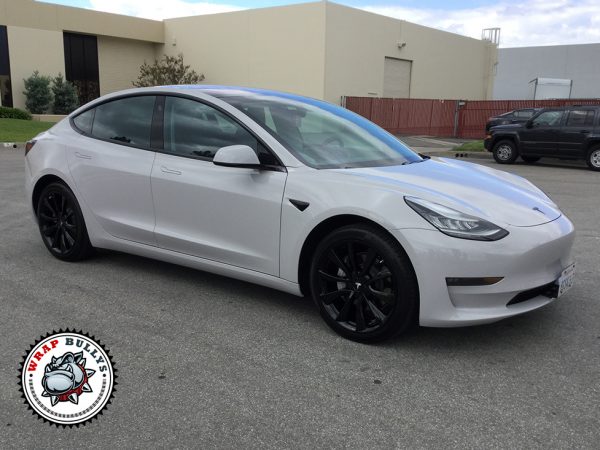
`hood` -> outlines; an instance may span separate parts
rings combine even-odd
[[[352,176],[366,177],[372,183],[384,185],[386,189],[394,188],[403,194],[417,197],[444,205],[468,214],[474,215],[492,222],[500,226],[507,225],[526,227],[538,225],[552,221],[561,216],[560,210],[545,194],[525,178],[477,164],[444,158],[432,158],[422,162],[399,166],[376,167],[349,169],[338,169],[339,172]]]
[[[491,125],[493,126],[489,129],[493,131],[500,130],[512,130],[522,128],[524,127],[525,122],[522,122],[518,123],[511,123],[496,125]]]

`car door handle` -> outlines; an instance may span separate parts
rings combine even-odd
[[[162,172],[171,174],[180,175],[182,174],[182,172],[178,170],[168,168],[164,166],[161,166],[161,170]]]
[[[75,156],[79,158],[86,159],[92,159],[92,156],[84,154],[77,152],[75,152]]]

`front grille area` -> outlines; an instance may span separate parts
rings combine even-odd
[[[545,296],[549,298],[556,298],[558,293],[558,285],[554,282],[550,282],[550,283],[534,288],[521,292],[513,297],[507,304],[506,306],[508,306],[524,302],[534,298],[538,296]]]

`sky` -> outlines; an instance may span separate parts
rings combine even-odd
[[[600,0],[394,0],[336,0],[337,3],[480,39],[482,28],[501,27],[500,47],[515,47],[545,45],[600,43]],[[167,18],[224,12],[246,9],[300,3],[305,0],[42,0],[47,2],[160,20]]]

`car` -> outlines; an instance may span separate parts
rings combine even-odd
[[[83,106],[26,145],[26,193],[43,242],[52,255],[63,261],[77,261],[89,256],[94,248],[120,251],[195,268],[274,288],[295,295],[312,297],[326,323],[343,337],[364,342],[382,341],[417,325],[447,327],[488,323],[540,308],[564,293],[573,284],[574,268],[570,253],[574,236],[573,224],[541,190],[522,177],[464,161],[422,157],[372,122],[339,106],[301,96],[260,89],[200,85],[134,89],[106,95]]]
[[[493,154],[495,160],[500,164],[510,164],[515,162],[519,156],[527,163],[534,163],[545,157],[556,158],[567,160],[585,160],[591,170],[600,171],[600,106],[570,106],[568,107],[546,108],[541,110],[524,124],[511,124],[492,127],[484,140],[484,147]]]
[[[490,117],[486,123],[485,129],[486,133],[494,126],[509,124],[520,123],[524,123],[528,121],[531,117],[543,108],[524,108],[522,109],[518,109],[501,114],[496,116]]]

